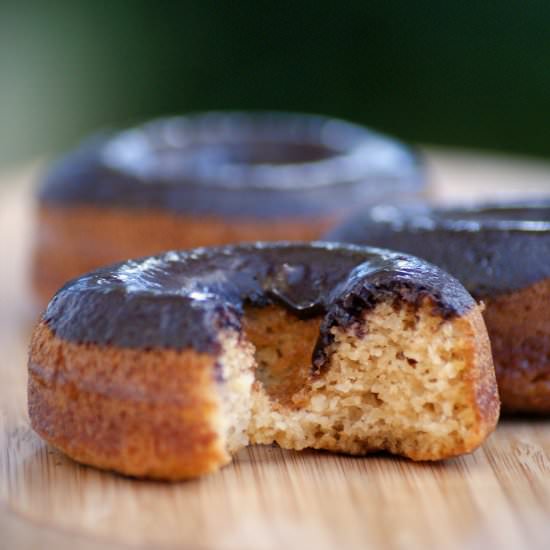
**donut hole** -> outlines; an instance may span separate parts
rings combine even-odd
[[[292,399],[308,384],[311,376],[313,351],[319,336],[321,316],[306,320],[302,320],[284,308],[277,306],[268,306],[263,308],[251,307],[246,309],[244,320],[244,332],[246,339],[254,346],[255,363],[254,372],[256,381],[271,400],[289,407],[294,406]]]
[[[281,165],[310,163],[329,159],[336,156],[338,152],[323,145],[310,143],[263,141],[256,139],[255,141],[245,142],[237,144],[225,143],[209,147],[202,145],[193,149],[187,147],[185,151],[189,158],[194,157],[196,162],[207,160],[212,160],[220,165],[230,165],[234,164],[255,166],[260,165]],[[181,150],[177,153],[182,155]]]

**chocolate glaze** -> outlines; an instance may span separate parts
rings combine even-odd
[[[165,347],[178,349],[191,348],[203,353],[219,351],[218,333],[223,327],[239,330],[245,305],[280,304],[302,318],[324,314],[315,360],[316,368],[322,366],[325,346],[331,341],[330,328],[335,325],[348,326],[358,322],[363,312],[384,299],[397,299],[416,305],[424,296],[431,298],[435,313],[444,318],[465,314],[476,302],[454,278],[432,265],[413,257],[379,249],[324,243],[259,243],[249,245],[196,249],[128,261],[98,270],[74,280],[61,289],[51,301],[43,319],[58,337],[75,342],[135,348]]]
[[[91,205],[106,207],[165,209],[183,214],[273,218],[337,213],[350,210],[350,206],[370,203],[386,196],[418,192],[423,180],[418,159],[410,150],[392,139],[359,126],[317,116],[264,113],[253,114],[231,113],[210,113],[201,115],[159,120],[116,134],[94,138],[58,162],[42,181],[38,194],[41,203],[49,205]]]
[[[420,206],[405,208],[381,205],[369,209],[330,232],[326,237],[330,240],[390,248],[421,257],[439,266],[458,278],[473,296],[480,299],[514,291],[550,277],[550,202],[540,201],[520,204],[496,204],[473,207],[432,209]]]

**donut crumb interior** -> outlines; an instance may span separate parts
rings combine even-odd
[[[473,393],[467,370],[472,361],[473,338],[469,323],[460,318],[446,320],[434,313],[431,302],[427,300],[419,306],[396,302],[381,302],[372,310],[365,312],[363,321],[347,328],[335,327],[332,331],[334,339],[328,350],[329,363],[320,375],[312,375],[311,358],[318,337],[321,318],[301,320],[281,307],[248,308],[245,314],[243,337],[227,332],[222,339],[224,352],[219,360],[225,384],[221,384],[223,401],[221,424],[228,452],[232,454],[247,444],[276,444],[288,449],[317,448],[356,454],[385,450],[420,460],[435,459],[456,454],[471,446],[469,440],[476,428],[477,419]]]

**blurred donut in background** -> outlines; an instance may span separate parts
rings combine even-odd
[[[520,203],[503,202],[490,204],[434,209],[419,205],[403,208],[385,205],[374,206],[359,214],[328,233],[325,237],[330,240],[389,248],[415,255],[431,262],[455,276],[475,298],[486,304],[483,315],[489,333],[502,404],[504,412],[550,414],[550,317],[548,310],[550,289],[550,201],[547,199]]]
[[[41,302],[45,303],[60,286],[70,279],[105,264],[168,250],[262,240],[313,240],[357,209],[384,200],[395,202],[412,197],[422,191],[424,180],[421,162],[412,150],[395,140],[361,126],[321,116],[281,113],[213,112],[158,120],[118,133],[93,137],[55,164],[40,183],[37,195],[37,225],[34,253],[33,284]]]

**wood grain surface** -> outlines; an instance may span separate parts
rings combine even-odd
[[[32,233],[31,183],[40,166],[2,175],[7,184],[0,186],[0,501],[0,549],[25,548],[88,549],[135,546],[209,549],[350,548],[413,549],[550,548],[550,420],[503,420],[494,435],[475,454],[437,464],[422,464],[385,456],[355,458],[318,452],[288,452],[275,447],[250,447],[239,454],[232,465],[204,479],[176,484],[137,481],[77,465],[42,442],[30,429],[26,411],[26,348],[34,314],[27,287],[29,249]],[[540,164],[438,151],[427,156],[433,183],[431,194],[439,201],[550,193],[550,167]]]

